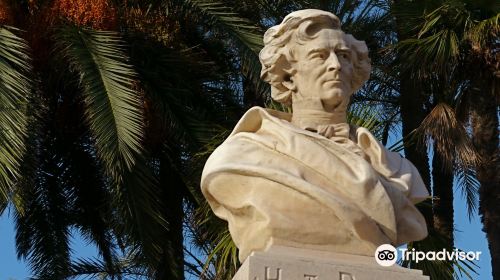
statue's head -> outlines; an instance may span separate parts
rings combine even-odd
[[[326,105],[346,100],[368,80],[371,68],[367,47],[364,41],[356,40],[352,35],[344,33],[340,28],[340,21],[334,14],[319,10],[309,9],[294,12],[285,17],[282,23],[269,29],[264,36],[264,46],[259,55],[262,66],[261,78],[271,85],[271,93],[274,100],[289,105],[293,99],[310,98],[318,97]]]

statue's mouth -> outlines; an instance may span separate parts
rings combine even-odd
[[[338,79],[329,79],[331,80],[327,80],[325,83],[325,84],[328,83],[330,85],[338,86],[342,85],[342,80]]]

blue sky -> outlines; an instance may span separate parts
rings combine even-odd
[[[17,260],[15,249],[15,232],[12,215],[9,215],[9,210],[8,208],[0,218],[0,280],[23,280],[30,277],[29,267],[26,262]],[[71,240],[73,252],[72,257],[75,258],[84,258],[97,256],[97,252],[94,246],[88,244],[86,241],[82,240],[76,232],[72,232],[72,236]]]
[[[482,225],[478,216],[476,215],[470,223],[469,221],[466,208],[464,207],[465,203],[461,196],[460,191],[455,190],[455,198],[454,202],[455,214],[454,213],[455,221],[455,246],[465,251],[482,251],[479,262],[477,262],[479,275],[472,277],[476,280],[489,280],[492,278],[491,273],[491,260],[485,234],[482,230]],[[463,280],[468,278],[462,277]]]

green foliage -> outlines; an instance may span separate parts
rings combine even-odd
[[[27,133],[27,119],[26,114],[27,102],[32,90],[32,81],[30,76],[32,71],[30,51],[26,41],[13,32],[21,32],[14,28],[10,28],[0,25],[0,205],[4,205],[8,201],[15,184],[21,175],[20,167],[22,158],[26,149],[25,144],[25,140]]]
[[[134,81],[136,74],[128,60],[123,48],[124,42],[117,33],[106,31],[96,31],[88,29],[82,29],[75,27],[67,27],[57,32],[57,39],[61,50],[79,76],[86,106],[85,114],[95,140],[98,154],[105,164],[107,172],[119,185],[122,181],[122,172],[133,168],[137,154],[141,153],[141,140],[143,128],[141,105],[141,99],[139,95],[134,89]]]
[[[381,121],[379,116],[377,112],[377,107],[370,104],[358,104],[360,105],[351,106],[347,117],[348,123],[349,123],[355,126],[367,128],[377,139],[382,140],[384,126],[384,122]]]
[[[410,38],[400,41],[396,46],[396,50],[402,55],[402,59],[420,62],[417,64],[408,64],[408,67],[421,70],[435,70],[440,73],[450,72],[449,67],[458,63],[462,57],[465,45],[471,44],[483,49],[499,32],[499,13],[486,5],[479,3],[474,4],[464,0],[444,0],[442,1],[426,1],[418,5],[407,2],[401,5],[395,5],[394,14],[405,19],[406,23],[414,26],[403,29],[410,31]]]
[[[112,178],[111,185],[111,194],[113,206],[118,210],[119,216],[123,221],[118,228],[121,234],[130,235],[131,248],[139,247],[149,260],[157,260],[162,251],[154,245],[158,229],[167,226],[160,213],[161,203],[156,199],[157,185],[142,153],[142,140],[144,133],[144,127],[142,105],[142,99],[139,93],[135,90],[137,75],[130,64],[124,48],[124,42],[117,33],[105,31],[97,31],[72,27],[67,27],[60,30],[56,35],[56,39],[62,54],[70,63],[71,68],[79,75],[85,106],[85,114],[95,145],[97,154],[102,161],[106,174]]]
[[[262,35],[258,28],[254,24],[235,13],[231,7],[225,6],[222,2],[203,0],[190,0],[185,3],[191,6],[201,12],[200,16],[205,17],[205,20],[214,25],[217,29],[227,33],[239,43],[238,46],[247,48],[256,54],[259,52],[263,45],[262,40]]]
[[[469,104],[474,100],[469,94],[473,89],[475,81],[487,82],[483,73],[491,71],[492,67],[488,67],[489,57],[498,48],[498,44],[494,38],[498,38],[498,7],[490,6],[488,1],[442,0],[438,1],[398,1],[397,5],[392,5],[392,12],[398,20],[398,34],[401,40],[394,46],[397,66],[397,71],[415,79],[423,91],[423,104],[419,105],[426,108],[427,114],[415,131],[405,139],[405,144],[418,142],[423,143],[422,139],[427,139],[427,146],[434,146],[434,154],[444,159],[441,168],[452,170],[458,187],[464,197],[470,218],[478,210],[478,192],[479,184],[474,174],[474,169],[481,161],[468,133]],[[422,263],[422,269],[434,279],[458,279],[462,274],[473,280],[469,272],[474,272],[473,265],[468,263],[440,263]],[[447,239],[436,240],[436,232],[431,228],[431,236],[419,245],[427,248],[453,248],[453,234]],[[441,188],[452,188],[452,186],[433,185],[435,193]],[[453,209],[439,209],[434,213],[446,211],[453,217]],[[453,232],[453,226],[451,222],[452,228],[440,228],[441,232]],[[450,200],[450,197],[444,197],[443,201]]]
[[[110,270],[107,264],[98,259],[83,259],[79,258],[71,266],[71,270],[69,274],[68,279],[142,279],[147,279],[148,275],[147,271],[145,271],[143,267],[136,266],[133,260],[126,258],[115,261],[115,266],[114,270]]]
[[[262,37],[263,33],[259,27],[255,24],[233,12],[234,8],[226,5],[221,2],[206,0],[190,0],[185,2],[196,10],[200,12],[200,14],[208,24],[213,25],[215,32],[221,32],[228,35],[231,40],[228,47],[232,48],[236,47],[240,53],[242,74],[251,80],[255,85],[258,90],[257,95],[270,95],[269,86],[260,80],[260,74],[261,66],[258,58],[258,54],[263,45]]]
[[[469,220],[473,219],[477,213],[478,207],[479,183],[476,177],[476,174],[473,166],[467,166],[459,165],[454,168],[456,181],[458,187],[462,196],[466,203],[467,211]]]

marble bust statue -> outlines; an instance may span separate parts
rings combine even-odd
[[[222,145],[217,148],[207,161],[202,174],[201,185],[202,191],[216,215],[228,221],[230,233],[239,251],[241,262],[253,251],[265,250],[275,245],[371,256],[380,244],[398,245],[427,237],[426,221],[414,205],[429,196],[417,169],[407,160],[383,147],[367,129],[346,124],[346,112],[351,95],[368,79],[371,67],[366,44],[341,30],[339,19],[331,13],[318,10],[300,10],[287,15],[282,23],[269,29],[264,36],[264,47],[259,55],[262,65],[261,78],[270,84],[274,100],[291,105],[293,110],[292,114],[256,107],[248,110]]]

